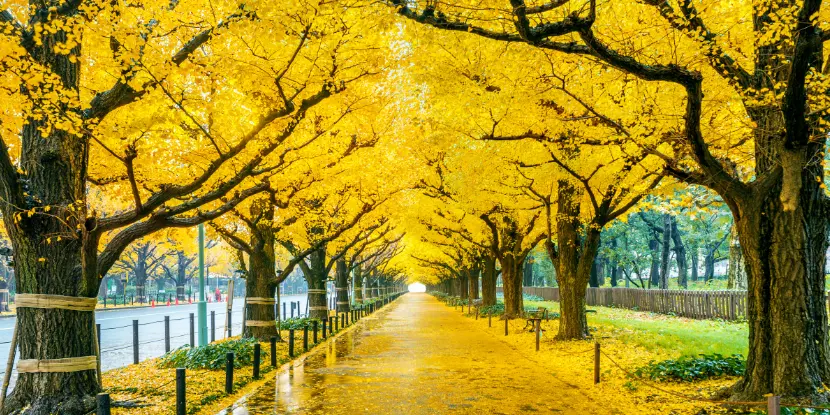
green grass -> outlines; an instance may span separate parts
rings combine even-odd
[[[588,322],[591,327],[599,326],[611,332],[614,337],[626,343],[640,346],[648,350],[656,351],[660,350],[676,356],[695,356],[699,354],[720,354],[726,356],[736,354],[747,355],[748,329],[746,323],[735,323],[716,320],[695,320],[650,313],[638,312],[629,310],[601,307],[588,307],[598,312],[588,314]],[[525,305],[534,307],[543,306],[552,311],[559,311],[559,304],[551,301],[525,301]]]

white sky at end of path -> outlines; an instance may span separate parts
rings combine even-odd
[[[418,283],[413,283],[408,286],[408,291],[411,292],[424,292],[426,291],[426,287],[424,284]]]

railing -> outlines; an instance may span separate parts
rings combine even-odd
[[[587,288],[586,297],[586,305],[591,306],[598,306],[622,308],[666,314],[698,319],[720,319],[733,321],[745,319],[746,315],[746,291],[725,290],[715,291],[669,290],[625,288]],[[530,295],[534,295],[550,301],[560,302],[559,287],[523,287],[523,293]],[[502,292],[502,288],[498,287],[496,292]]]

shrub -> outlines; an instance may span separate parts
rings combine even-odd
[[[534,295],[524,294],[523,295],[523,299],[527,301],[544,301],[544,299],[542,297]]]
[[[504,314],[505,309],[503,303],[498,303],[491,306],[486,306],[481,308],[480,313],[482,315],[488,315],[499,316]]]
[[[235,339],[211,343],[205,346],[192,348],[188,345],[180,347],[164,355],[160,359],[159,366],[165,368],[178,368],[183,367],[189,369],[224,369],[226,360],[226,354],[230,352],[234,352],[234,367],[239,368],[252,364],[254,345],[258,341],[252,338],[250,339]]]
[[[706,355],[702,354],[698,357],[686,356],[673,360],[672,359],[659,362],[652,361],[647,365],[636,370],[635,374],[640,377],[648,377],[653,380],[664,381],[676,381],[689,382],[724,376],[737,376],[743,374],[745,370],[745,361],[742,355],[733,355],[729,357],[725,357],[719,354]]]
[[[300,330],[307,326],[310,327],[313,325],[313,321],[318,321],[318,326],[321,326],[320,320],[316,319],[304,317],[305,318],[294,317],[296,318],[290,318],[280,321],[280,330],[290,330],[288,329]]]

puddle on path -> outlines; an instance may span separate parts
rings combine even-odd
[[[552,376],[536,368],[504,343],[479,331],[471,330],[467,320],[427,295],[410,293],[378,313],[359,322],[357,326],[334,341],[322,345],[304,360],[278,373],[259,389],[217,415],[282,414],[441,414],[590,413],[603,414],[603,410],[585,411],[584,397],[566,396],[560,388],[551,388]],[[575,398],[581,398],[576,406]]]

